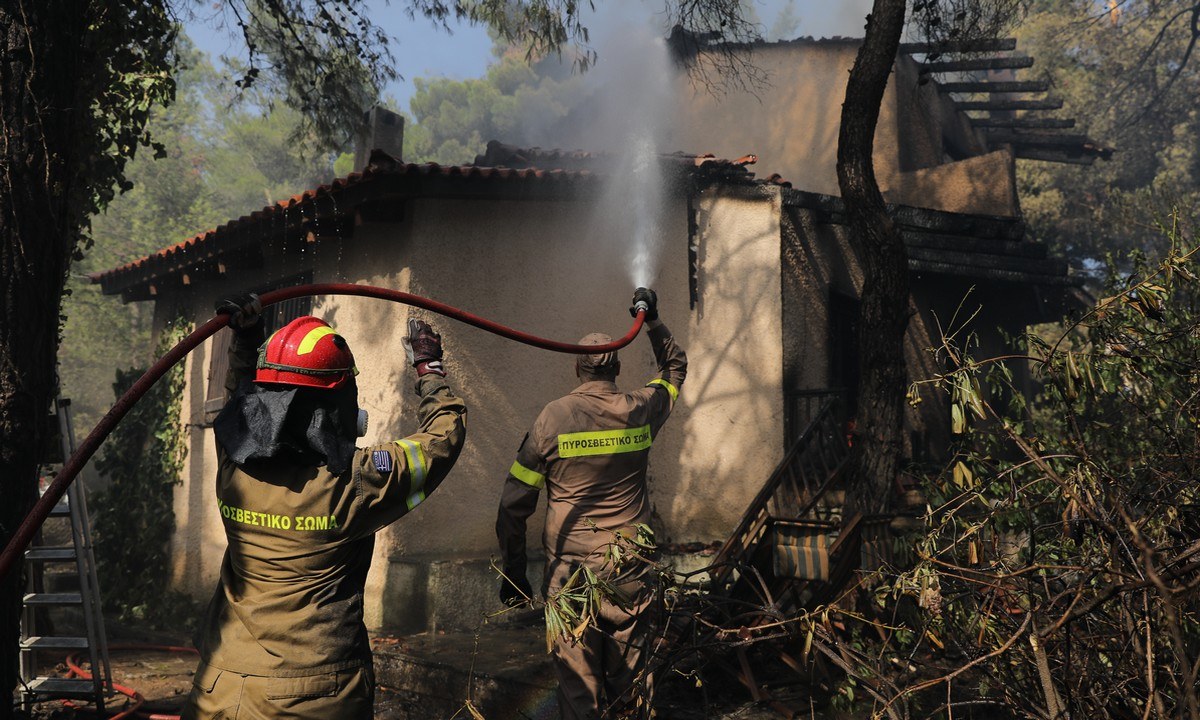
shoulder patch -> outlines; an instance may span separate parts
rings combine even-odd
[[[384,450],[375,450],[372,454],[374,465],[377,471],[382,474],[387,474],[391,472],[393,466],[391,454]]]

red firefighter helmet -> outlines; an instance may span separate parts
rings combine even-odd
[[[341,386],[357,373],[352,354],[345,340],[324,321],[313,316],[303,316],[292,321],[271,336],[259,351],[255,383],[335,389]]]

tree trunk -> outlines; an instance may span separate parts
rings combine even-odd
[[[901,439],[906,381],[903,342],[910,315],[907,253],[879,191],[873,168],[873,142],[884,91],[895,63],[905,16],[905,0],[875,0],[872,13],[867,19],[866,35],[849,76],[839,132],[837,170],[840,189],[850,222],[852,242],[864,273],[859,328],[860,372],[854,450],[850,458],[848,504],[863,512],[885,512],[890,506],[902,451]]]
[[[6,543],[36,498],[38,462],[50,403],[56,389],[55,363],[62,291],[70,258],[81,229],[78,214],[67,211],[73,179],[67,171],[75,110],[78,106],[75,79],[83,69],[73,67],[82,35],[82,11],[41,0],[0,0],[0,225],[0,499],[0,542]],[[7,692],[16,685],[22,573],[16,569],[0,581],[0,681]],[[11,704],[5,697],[0,704],[0,718],[11,715]]]

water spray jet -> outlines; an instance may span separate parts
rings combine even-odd
[[[228,324],[228,315],[218,314],[194,330],[155,362],[114,404],[73,453],[18,528],[0,555],[0,579],[4,579],[71,483],[122,418],[163,375],[203,342]],[[370,297],[418,307],[481,329],[511,340],[542,349],[569,354],[595,354],[616,351],[630,344],[643,327],[648,306],[643,302],[637,303],[635,319],[629,331],[622,337],[608,344],[586,346],[546,339],[510,328],[429,298],[391,289],[355,284],[326,283],[295,286],[265,293],[259,298],[264,307],[299,297],[326,295]]]

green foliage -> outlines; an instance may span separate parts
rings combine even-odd
[[[581,14],[584,9],[595,11],[594,2],[579,3],[575,0],[470,0],[459,3],[455,8],[456,14],[489,27],[505,45],[520,49],[527,60],[544,57],[549,54],[558,54],[564,46],[574,45],[580,50],[573,54],[573,63],[581,70],[586,70],[595,62],[596,54],[589,44],[591,34],[583,23]]]
[[[594,567],[582,562],[573,570],[561,587],[550,593],[543,605],[546,647],[549,654],[557,641],[576,642],[598,620],[602,603],[625,606],[631,599],[619,584],[622,572],[633,566],[644,566],[650,570],[646,577],[670,578],[672,570],[652,560],[656,552],[655,535],[651,527],[642,523],[636,524],[634,537],[628,537],[625,532],[602,531],[588,518],[585,523],[595,532],[608,534],[612,539],[592,551],[590,558]],[[528,601],[532,606],[538,603],[529,597]],[[503,576],[503,571],[493,565],[499,574]]]
[[[310,134],[325,150],[343,146],[369,106],[378,100],[381,87],[397,76],[389,49],[392,39],[373,21],[371,4],[364,0],[227,0],[232,23],[243,37],[247,51],[246,62],[237,70],[239,87],[256,87],[265,80],[281,83],[283,101],[302,116],[301,134]],[[598,58],[585,22],[595,10],[593,3],[574,0],[465,0],[451,4],[438,0],[408,0],[403,9],[411,17],[423,16],[447,31],[450,16],[488,27],[495,38],[514,56],[532,64],[568,55],[567,68],[586,72]],[[668,2],[664,8],[664,28],[678,24],[697,34],[715,32],[734,44],[759,37],[753,6],[743,0],[705,0],[701,2]],[[469,135],[453,136],[470,149]],[[445,148],[456,158],[462,155],[461,148]],[[440,150],[443,142],[437,142],[430,150]],[[785,27],[795,21],[784,18]],[[413,156],[425,157],[423,149]]]
[[[398,76],[393,64],[387,34],[373,22],[370,5],[364,0],[226,0],[235,9],[234,18],[248,49],[248,64],[238,69],[238,87],[258,89],[264,83],[275,86],[272,93],[301,118],[293,139],[307,139],[322,149],[336,149],[351,141],[366,111],[379,100],[381,87]]]
[[[530,55],[523,44],[509,41],[503,32],[496,32],[495,54],[497,58],[482,78],[459,80],[444,78],[416,78],[406,126],[404,156],[408,162],[470,163],[490,140],[525,146],[545,146],[562,142],[562,138],[576,136],[567,129],[573,114],[586,115],[590,103],[596,103],[597,85],[575,70],[589,66],[594,59],[586,45],[564,47],[565,61],[559,53],[537,52]],[[686,15],[689,7],[699,14],[705,6],[722,7],[721,12],[736,12],[740,17],[736,30],[725,28],[721,35],[732,40],[737,33],[745,33],[745,40],[759,39],[757,14],[753,4],[740,0],[732,3],[718,2],[668,6],[667,16]],[[800,23],[792,0],[783,6],[767,34],[772,39],[793,37]],[[731,74],[751,71],[716,60],[718,66]],[[667,35],[668,22],[662,26],[662,35]],[[696,78],[702,84],[709,84],[702,78]]]
[[[175,95],[175,53],[176,28],[168,10],[162,2],[119,2],[103,9],[89,8],[87,42],[82,50],[95,60],[75,91],[87,109],[77,113],[72,140],[76,145],[67,155],[74,158],[73,175],[80,181],[74,184],[67,201],[72,213],[70,228],[82,231],[78,239],[90,246],[87,230],[90,217],[108,205],[117,191],[131,187],[124,171],[127,162],[135,157],[139,147],[150,147],[160,157],[165,148],[144,129],[155,107],[170,105]],[[48,162],[60,162],[51,151]],[[54,63],[54,58],[44,58],[44,62]]]
[[[1197,660],[1200,655],[1200,490],[1195,480],[1200,472],[1200,237],[1182,234],[1178,223],[1164,229],[1166,258],[1155,265],[1136,252],[1125,262],[1132,274],[1109,267],[1108,295],[1081,317],[1051,333],[1031,333],[1021,340],[1018,353],[1005,359],[973,360],[962,349],[970,341],[951,332],[937,352],[948,371],[910,389],[910,402],[933,388],[950,403],[960,439],[950,464],[925,484],[930,506],[915,565],[875,590],[884,606],[915,605],[902,625],[915,633],[903,638],[890,627],[882,645],[866,655],[902,653],[913,660],[911,671],[890,674],[898,689],[894,697],[921,705],[923,713],[945,711],[944,703],[989,704],[1015,714],[1128,718],[1185,716],[1197,709]],[[1029,403],[1014,386],[1013,359],[1028,362],[1041,389]]]
[[[331,155],[311,152],[293,139],[301,125],[297,112],[287,109],[266,83],[242,94],[244,102],[237,104],[206,56],[179,39],[178,102],[155,111],[146,129],[164,146],[161,158],[142,154],[129,163],[125,173],[133,187],[113,200],[104,213],[93,218],[92,233],[97,243],[76,266],[78,274],[71,276],[63,306],[65,320],[59,358],[63,394],[73,399],[81,428],[90,428],[113,402],[106,389],[117,357],[136,362],[148,356],[153,312],[150,302],[122,305],[118,298],[102,296],[99,286],[90,284],[82,274],[107,270],[151,253],[332,178]]]
[[[1109,162],[1100,161],[1088,168],[1031,161],[1018,162],[1018,183],[1023,209],[1034,234],[1101,279],[1108,252],[1124,259],[1135,248],[1159,257],[1166,253],[1162,234],[1144,219],[1177,211],[1186,232],[1195,232],[1200,212],[1200,115],[1195,100],[1200,93],[1200,57],[1188,56],[1193,0],[1130,0],[1105,13],[1089,0],[1037,0],[1016,33],[1022,51],[1037,58],[1036,69],[1052,82],[1051,94],[1064,100],[1061,116],[1078,118],[1080,132],[1118,150]]]
[[[1015,25],[1022,19],[1030,0],[915,0],[912,4],[912,13],[909,20],[910,31],[922,40],[935,42],[987,40],[999,37],[1007,37]]]
[[[159,627],[190,621],[195,617],[186,599],[164,587],[170,572],[169,559],[170,541],[175,529],[173,509],[173,487],[178,485],[187,451],[186,437],[180,416],[185,378],[182,364],[174,366],[132,409],[108,440],[97,468],[109,483],[93,500],[95,544],[99,576],[103,578],[106,610],[117,613],[122,619],[141,621]],[[162,333],[157,350],[163,353],[184,337],[191,328],[179,320]],[[118,370],[113,390],[118,398],[144,373],[145,368]]]
[[[231,107],[229,94],[204,56],[186,49],[179,76],[179,102],[155,113],[148,128],[166,149],[162,158],[139,155],[126,169],[134,187],[118,197],[92,223],[97,243],[78,267],[85,272],[107,270],[331,178],[330,155],[306,156],[292,138],[299,123],[296,113],[282,106],[264,113],[271,100],[265,85],[254,89],[254,103]],[[110,483],[94,502],[97,552],[107,609],[128,620],[159,626],[186,625],[200,617],[186,595],[168,590],[170,536],[175,532],[171,493],[180,476],[185,446],[179,415],[183,386],[182,366],[177,366],[135,407],[105,444],[104,457],[97,465]],[[165,332],[156,353],[151,353],[150,340],[153,310],[148,302],[123,305],[118,298],[101,296],[99,287],[73,276],[70,296],[64,299],[65,325],[59,360],[64,395],[72,397],[81,429],[89,429],[114,401],[107,389],[116,359],[137,361],[156,356],[178,340],[185,327],[177,324]],[[142,371],[118,371],[116,388],[118,396]]]

